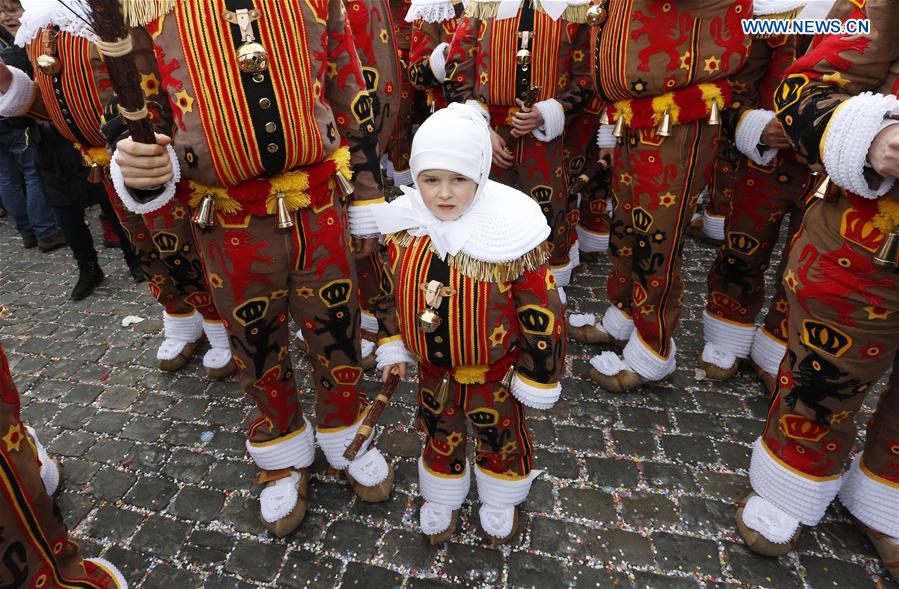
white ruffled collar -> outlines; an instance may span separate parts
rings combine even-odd
[[[440,23],[452,20],[455,16],[455,5],[459,3],[459,0],[412,0],[405,17],[405,22],[414,22],[418,20],[422,20],[428,23]],[[462,5],[467,5],[468,0],[462,0]]]
[[[21,25],[16,34],[15,43],[23,47],[35,39],[41,30],[53,25],[58,26],[61,30],[78,37],[83,37],[94,43],[97,38],[89,24],[91,16],[91,12],[87,0],[20,0],[24,10],[21,20]]]
[[[428,212],[417,190],[404,187],[404,194],[388,204],[375,205],[372,211],[382,233],[393,233],[403,230],[416,237],[429,236],[436,253],[443,259],[448,255],[455,255],[461,252],[473,259],[489,263],[507,263],[517,260],[542,244],[549,237],[550,229],[538,204],[524,193],[502,184],[488,180],[479,198],[468,212],[455,221],[441,221]],[[426,216],[421,213],[422,209],[426,211]]]
[[[542,9],[553,21],[558,20],[567,8],[586,5],[591,0],[533,0],[539,3]],[[517,15],[523,0],[500,0],[497,14],[494,20],[501,20],[511,18]]]
[[[775,14],[779,14],[788,13],[804,7],[810,0],[754,0],[753,5],[753,12],[754,16],[765,16]]]

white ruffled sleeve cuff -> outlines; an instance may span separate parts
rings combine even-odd
[[[161,193],[148,202],[144,203],[139,202],[135,199],[131,190],[126,186],[122,171],[117,161],[116,154],[111,158],[110,169],[110,175],[114,187],[123,204],[127,209],[136,214],[147,214],[160,209],[170,202],[176,191],[176,186],[181,177],[180,165],[173,147],[169,144],[166,148],[173,166],[173,178],[162,186]]]
[[[490,124],[490,117],[489,112],[485,106],[481,103],[476,100],[470,99],[465,101],[465,104],[473,108],[481,114],[485,119],[488,124]]]
[[[614,135],[614,126],[610,124],[604,124],[599,126],[596,137],[597,146],[601,149],[608,148],[613,148],[617,146],[617,139]]]
[[[758,165],[766,166],[770,164],[778,152],[777,148],[768,147],[760,151],[759,147],[764,129],[776,115],[773,111],[762,109],[753,109],[745,112],[738,122],[735,134],[735,142],[738,150]]]
[[[348,208],[348,215],[349,227],[351,235],[355,237],[364,237],[379,236],[381,232],[378,227],[373,210],[373,206],[384,202],[383,199],[377,199],[369,203],[362,205],[351,204]]]
[[[838,107],[832,116],[821,142],[821,157],[832,182],[850,192],[869,199],[879,198],[891,190],[897,180],[891,177],[885,178],[878,175],[872,170],[868,174],[880,180],[878,188],[872,188],[865,171],[867,156],[874,139],[881,129],[885,116],[891,113],[899,112],[899,99],[895,96],[864,92],[845,101]]]
[[[34,100],[36,95],[36,88],[32,80],[24,71],[12,66],[8,66],[12,76],[11,84],[5,93],[0,93],[0,116],[9,117],[19,116],[27,112]]]
[[[401,363],[411,364],[415,364],[416,360],[406,348],[401,338],[396,336],[396,339],[389,339],[389,341],[382,340],[377,347],[375,354],[376,354],[377,368],[381,370],[386,367]]]
[[[534,105],[541,114],[544,120],[543,126],[536,129],[532,132],[535,138],[543,142],[549,142],[561,136],[564,130],[565,120],[565,113],[561,103],[554,99],[547,100],[538,102]]]
[[[522,376],[516,371],[514,374],[511,385],[511,391],[514,397],[525,406],[535,409],[544,410],[549,410],[559,398],[561,393],[561,388],[560,383],[547,384],[537,383]]]
[[[442,42],[432,51],[429,62],[431,70],[436,79],[441,83],[446,77],[446,51],[449,46],[449,42]]]

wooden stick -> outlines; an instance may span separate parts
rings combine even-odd
[[[156,144],[153,125],[146,110],[146,103],[140,83],[140,78],[134,58],[130,51],[122,55],[104,55],[105,63],[108,69],[110,80],[117,97],[119,107],[124,113],[124,117],[134,141],[147,144]],[[92,27],[102,44],[116,44],[130,38],[129,30],[125,23],[119,0],[88,0],[91,10]]]
[[[390,401],[400,381],[399,373],[395,371],[391,371],[386,382],[383,385],[381,390],[376,397],[358,430],[356,435],[345,451],[343,457],[352,462],[355,459],[360,449],[365,442],[371,435],[383,411]]]

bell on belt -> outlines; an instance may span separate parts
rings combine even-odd
[[[202,228],[206,228],[212,226],[214,221],[214,198],[208,193],[203,199],[193,218],[193,223]]]
[[[335,175],[338,188],[344,198],[347,198],[353,194],[354,188],[352,184],[342,173],[338,171]]]
[[[441,408],[446,404],[449,396],[450,380],[450,373],[446,372],[434,392],[434,399]]]
[[[42,54],[37,59],[37,66],[42,73],[48,76],[56,76],[61,70],[61,65],[59,60],[54,56],[47,54]]]
[[[712,126],[716,126],[720,125],[720,112],[719,107],[717,101],[713,99],[710,106],[710,111],[708,119],[708,125]]]
[[[521,69],[526,71],[529,67],[531,62],[531,53],[528,48],[532,33],[528,31],[518,32],[518,36],[522,46],[516,54],[516,63]]]
[[[586,17],[586,21],[589,26],[596,26],[601,24],[607,19],[607,12],[602,4],[594,4],[587,10]]]
[[[874,259],[874,263],[880,266],[891,268],[899,268],[899,231],[899,227],[895,227],[894,230],[886,235],[883,243],[875,254]]]
[[[606,125],[610,124],[610,122],[607,111],[603,109],[600,116],[600,121],[598,122],[602,125]]]
[[[619,115],[618,119],[616,120],[615,125],[613,131],[613,137],[620,138],[624,136],[624,121],[623,116]]]
[[[88,182],[94,184],[98,184],[103,182],[104,176],[104,172],[102,166],[96,163],[93,163],[90,168],[88,176]]]
[[[671,134],[671,117],[670,112],[667,108],[663,114],[661,122],[658,127],[657,131],[657,135],[663,137],[669,137]]]
[[[418,316],[418,325],[421,330],[426,333],[432,333],[438,329],[442,322],[441,318],[433,308],[427,308]]]
[[[286,229],[294,227],[294,222],[286,204],[285,196],[283,192],[279,192],[276,194],[277,200],[277,229]]]
[[[237,59],[239,67],[242,72],[254,74],[262,72],[267,69],[268,61],[268,56],[266,50],[261,44],[254,42],[242,44],[237,50]]]

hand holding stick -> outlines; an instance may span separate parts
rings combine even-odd
[[[352,462],[355,459],[360,449],[367,439],[371,436],[376,425],[383,411],[389,403],[400,381],[400,375],[398,370],[391,372],[374,401],[369,408],[368,412],[358,430],[356,435],[344,452],[344,458]]]

